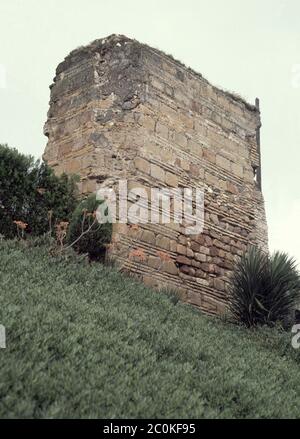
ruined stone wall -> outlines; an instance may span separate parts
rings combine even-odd
[[[152,187],[202,187],[205,192],[205,220],[203,233],[196,235],[186,235],[184,224],[141,224],[137,227],[125,224],[115,224],[114,229],[114,241],[110,251],[123,267],[140,275],[146,284],[160,288],[176,288],[183,299],[209,313],[221,313],[228,302],[226,287],[235,259],[243,254],[249,244],[256,244],[267,249],[267,232],[263,199],[260,187],[260,172],[259,139],[260,115],[258,107],[249,105],[240,98],[213,87],[201,76],[159,51],[122,36],[111,36],[74,51],[58,66],[54,83],[51,87],[51,99],[45,133],[49,137],[44,157],[56,172],[78,173],[81,177],[80,189],[83,194],[104,186],[115,187],[119,179],[127,179],[130,187],[138,185],[148,190]]]

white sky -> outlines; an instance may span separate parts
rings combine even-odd
[[[0,141],[37,157],[41,156],[46,143],[42,130],[48,108],[49,88],[57,66],[70,51],[93,40],[114,33],[124,34],[169,53],[189,66],[203,74],[213,84],[239,93],[254,104],[255,97],[260,97],[263,127],[261,132],[263,171],[263,185],[269,228],[270,248],[288,251],[300,260],[300,235],[297,230],[300,217],[300,187],[299,183],[300,131],[300,0],[88,0],[0,0]]]

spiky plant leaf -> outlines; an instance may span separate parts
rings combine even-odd
[[[236,265],[232,278],[230,287],[231,303],[230,307],[233,315],[236,319],[248,326],[263,324],[271,325],[277,322],[285,322],[291,315],[300,296],[300,276],[297,270],[296,261],[285,253],[277,252],[270,256],[261,250],[252,246]]]

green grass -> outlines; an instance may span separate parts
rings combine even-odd
[[[269,329],[249,330],[203,315],[189,306],[178,303],[167,295],[155,292],[132,279],[121,275],[113,269],[95,263],[90,265],[81,258],[71,256],[67,259],[50,257],[46,249],[13,242],[1,242],[0,247],[0,289],[1,309],[0,322],[7,327],[7,349],[0,349],[0,417],[49,418],[73,418],[156,417],[215,418],[284,417],[295,418],[300,416],[300,352],[291,348],[291,334]]]

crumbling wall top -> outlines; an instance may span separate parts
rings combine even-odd
[[[56,70],[56,76],[68,69],[82,62],[86,59],[89,59],[97,53],[103,55],[112,49],[116,45],[130,45],[142,49],[150,51],[164,57],[182,67],[193,76],[197,76],[208,85],[212,87],[217,92],[225,95],[227,98],[244,106],[246,110],[259,113],[259,107],[248,102],[242,97],[239,94],[222,89],[211,84],[207,79],[203,77],[201,73],[197,72],[180,61],[176,59],[171,55],[167,54],[160,50],[141,43],[134,39],[129,38],[123,35],[117,34],[113,34],[107,37],[95,40],[88,45],[79,47],[70,52],[70,54],[65,57],[64,61],[59,64]]]

